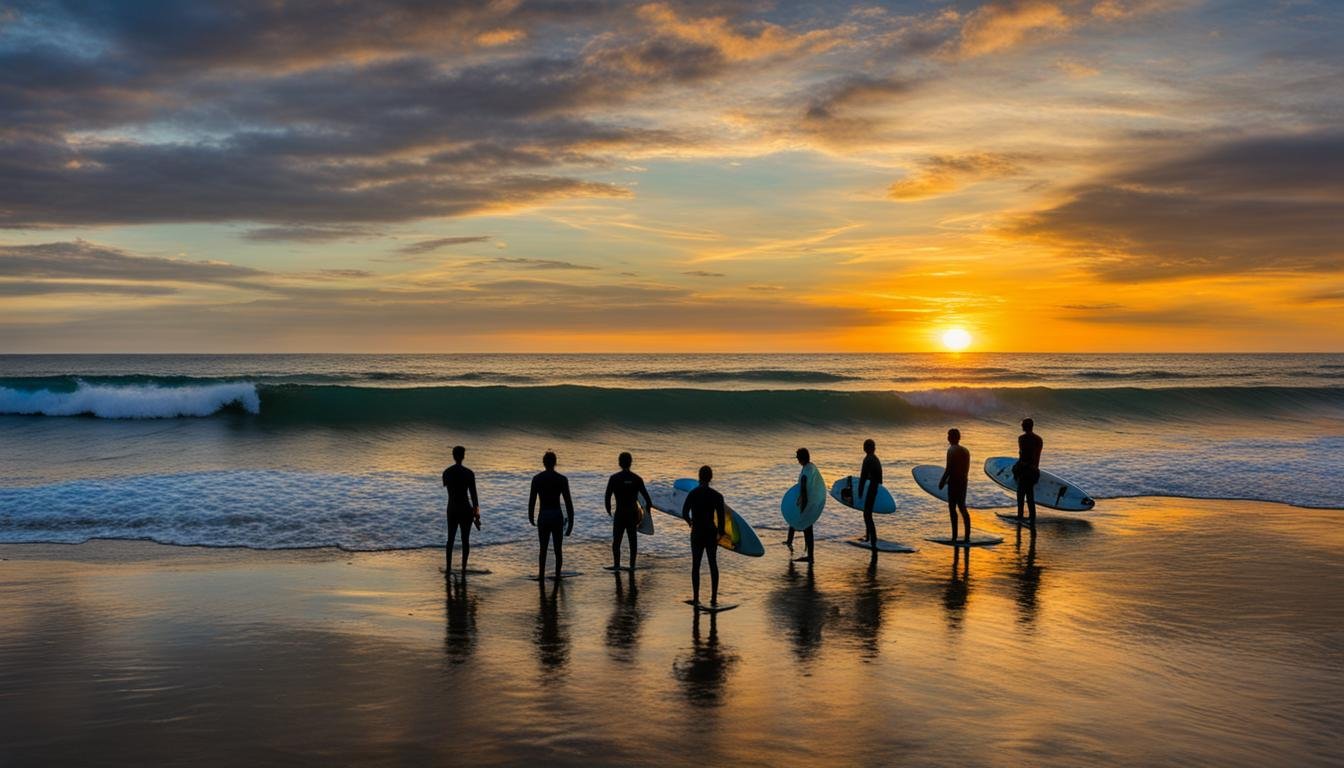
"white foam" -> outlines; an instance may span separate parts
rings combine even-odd
[[[240,382],[174,387],[162,387],[155,385],[93,385],[80,381],[73,393],[49,390],[23,390],[0,387],[0,414],[63,416],[88,415],[112,419],[141,419],[209,416],[230,405],[238,404],[251,413],[260,413],[260,402],[256,387],[253,383]]]

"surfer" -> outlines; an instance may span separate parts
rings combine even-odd
[[[1029,510],[1029,522],[1034,525],[1036,518],[1035,484],[1040,480],[1040,459],[1043,448],[1043,439],[1034,432],[1034,420],[1026,417],[1021,423],[1023,433],[1018,438],[1019,456],[1011,471],[1017,483],[1016,499],[1017,505],[1017,520],[1023,519],[1024,499]]]
[[[875,453],[875,441],[867,438],[862,445],[865,455],[862,464],[859,485],[859,495],[861,499],[865,526],[865,536],[859,540],[869,542],[875,557],[877,552],[877,536],[873,514],[878,488],[882,483],[882,465]]]
[[[727,523],[725,502],[721,494],[708,486],[713,476],[712,468],[707,465],[698,469],[699,485],[688,493],[683,505],[682,516],[692,527],[691,538],[692,556],[693,602],[698,608],[700,604],[700,564],[702,555],[707,555],[711,576],[711,605],[716,607],[719,576],[717,561],[718,540],[725,535]]]
[[[613,518],[613,537],[612,542],[613,568],[619,571],[621,563],[621,539],[623,534],[628,540],[630,553],[630,569],[635,570],[637,554],[637,529],[641,519],[641,511],[638,500],[642,495],[644,515],[652,508],[651,500],[641,477],[631,471],[632,455],[628,452],[621,452],[618,457],[619,471],[611,476],[605,491],[604,501],[607,513]],[[613,514],[612,502],[614,496],[616,501],[616,507]]]
[[[949,446],[946,456],[945,470],[938,484],[939,490],[946,486],[948,490],[948,506],[953,540],[958,539],[958,510],[965,525],[965,539],[969,543],[971,535],[971,526],[966,501],[971,454],[968,449],[960,444],[961,434],[957,428],[948,429],[947,436]]]
[[[453,547],[456,535],[460,530],[462,549],[462,571],[466,572],[470,549],[469,540],[472,524],[480,529],[479,506],[474,472],[463,465],[465,447],[458,445],[452,449],[453,464],[442,472],[442,482],[448,493],[446,512],[447,528],[445,577],[451,576]]]
[[[796,452],[796,459],[802,467],[798,480],[799,491],[797,505],[800,516],[808,506],[809,498],[818,493],[825,493],[824,488],[814,488],[809,486],[809,478],[819,478],[820,474],[816,467],[810,461],[810,451],[806,448],[799,448]],[[795,562],[813,563],[814,527],[810,525],[803,531],[806,549],[806,555],[795,559]],[[796,530],[790,525],[786,541],[786,545],[791,551]],[[811,484],[818,486],[823,485],[815,481]]]
[[[555,578],[560,580],[562,572],[562,536],[571,535],[573,523],[573,505],[567,478],[554,470],[557,460],[555,452],[547,451],[543,457],[544,471],[535,475],[532,480],[528,508],[529,522],[537,528],[540,541],[538,579],[544,580],[548,543],[553,543],[555,554]],[[566,508],[563,516],[559,505],[562,497]],[[535,515],[539,500],[540,516]]]

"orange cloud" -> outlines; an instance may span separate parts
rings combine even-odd
[[[637,14],[641,19],[655,27],[658,32],[687,42],[715,48],[729,61],[753,61],[801,53],[815,53],[832,48],[844,41],[843,37],[829,29],[817,29],[797,34],[778,25],[762,21],[752,25],[753,35],[737,30],[726,17],[684,18],[666,5],[657,3],[641,6]]]
[[[1020,168],[1014,159],[1006,155],[983,153],[969,155],[932,157],[925,161],[920,169],[889,187],[888,196],[893,199],[903,201],[924,200],[953,192],[977,181],[1014,175],[1020,172]]]
[[[963,57],[976,57],[1014,47],[1031,38],[1065,31],[1073,26],[1073,22],[1059,5],[1041,0],[1026,0],[1019,2],[995,2],[984,5],[971,14],[963,24],[956,52]]]

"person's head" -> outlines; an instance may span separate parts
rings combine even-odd
[[[796,452],[796,457],[799,464],[804,466],[810,463],[810,451],[806,448],[799,448]]]
[[[1029,433],[1033,432],[1034,426],[1034,421],[1030,418],[1026,418],[1021,422],[1021,426],[1024,432]]]
[[[866,454],[870,454],[874,453],[875,449],[875,444],[874,440],[870,439],[866,439],[863,444],[863,449]]]
[[[621,452],[618,457],[618,465],[623,469],[628,470],[632,464],[632,455],[628,452]]]
[[[557,455],[552,451],[546,451],[542,459],[543,466],[547,469],[554,469],[557,462]]]
[[[465,458],[465,447],[458,445],[452,449],[452,456],[454,461],[460,463]]]
[[[952,428],[947,431],[947,438],[949,443],[955,445],[959,444],[961,437],[960,429]]]
[[[713,474],[712,468],[708,465],[700,467],[698,474],[699,480],[702,484],[707,484],[712,480]]]

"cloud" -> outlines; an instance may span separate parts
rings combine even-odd
[[[1107,281],[1143,281],[1226,274],[1252,274],[1266,272],[1339,272],[1344,266],[1344,134],[1311,134],[1242,140],[1123,173],[1078,187],[1066,202],[1020,219],[1007,230],[1012,234],[1038,239],[1070,250]]]
[[[154,296],[176,294],[178,290],[171,286],[148,284],[100,283],[61,281],[0,281],[0,296],[17,297],[57,294],[93,294],[144,296]]]
[[[245,239],[264,242],[277,241],[322,242],[376,237],[382,234],[378,231],[367,227],[351,226],[311,226],[293,225],[256,228],[247,231],[241,236]]]
[[[134,255],[114,248],[79,240],[71,242],[54,242],[42,244],[0,246],[0,277],[10,277],[170,282],[236,284],[240,281],[267,276],[265,271],[221,262],[184,260]]]
[[[408,255],[421,255],[433,252],[446,247],[488,241],[491,236],[456,236],[423,240],[396,248],[397,253]]]
[[[719,278],[726,277],[725,273],[702,270],[693,270],[683,272],[684,275],[695,277],[710,278]]]
[[[1151,308],[1132,308],[1121,305],[1102,305],[1065,308],[1073,310],[1058,316],[1061,320],[1101,325],[1148,326],[1159,327],[1230,326],[1243,326],[1263,323],[1263,319],[1234,307],[1218,304],[1190,304]]]
[[[598,269],[596,267],[560,260],[519,257],[495,257],[484,262],[493,265],[533,270],[580,270],[585,271]]]
[[[913,174],[889,186],[888,193],[889,198],[902,201],[917,201],[948,194],[975,182],[1015,175],[1021,172],[1018,156],[990,153],[980,153],[954,156],[938,156],[927,158]]]
[[[956,48],[958,55],[965,57],[977,57],[1015,47],[1028,40],[1059,33],[1067,30],[1075,24],[1058,3],[1044,0],[1004,0],[985,4],[969,15],[962,26]]]

